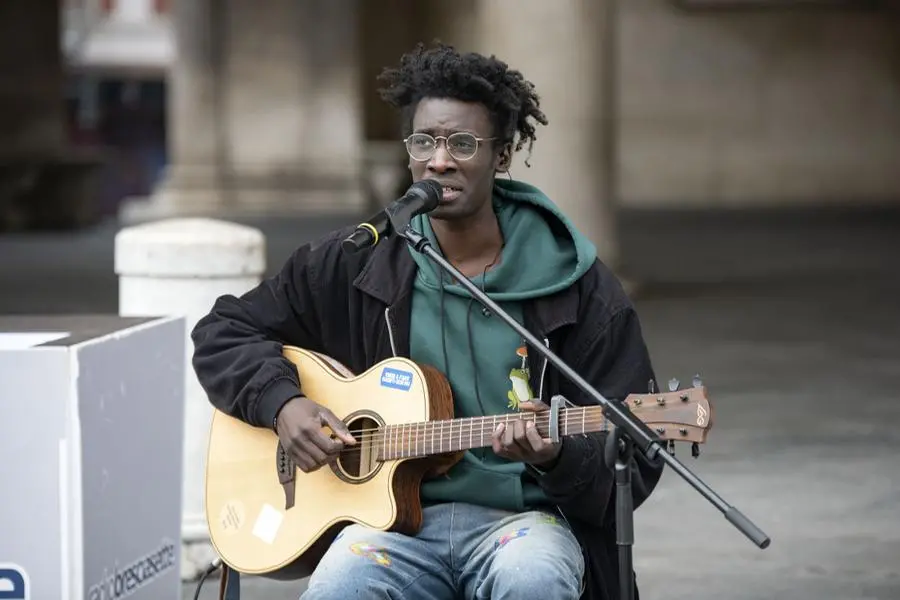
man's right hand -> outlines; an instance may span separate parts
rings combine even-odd
[[[279,412],[276,421],[276,430],[282,445],[298,467],[305,473],[312,472],[335,459],[346,444],[357,444],[345,424],[328,409],[305,397],[297,396],[288,401]],[[335,435],[329,436],[321,430],[325,426],[329,427]]]

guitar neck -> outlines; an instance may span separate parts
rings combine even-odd
[[[476,417],[392,425],[382,428],[369,439],[380,460],[394,460],[402,458],[415,458],[490,446],[493,433],[501,423],[512,423],[518,420],[532,421],[543,438],[549,438],[549,411],[538,413],[526,412],[483,417]],[[604,415],[601,406],[565,408],[559,411],[559,436],[569,436],[612,429],[614,425]]]

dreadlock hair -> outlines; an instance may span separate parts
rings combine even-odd
[[[424,98],[449,98],[467,102],[476,102],[485,105],[490,114],[495,136],[499,139],[501,146],[514,145],[515,152],[521,150],[527,141],[529,157],[536,137],[535,126],[529,119],[546,126],[549,121],[539,107],[539,98],[532,83],[524,79],[523,75],[492,55],[488,57],[475,53],[460,53],[452,46],[437,42],[434,48],[428,49],[421,43],[412,51],[403,55],[397,68],[387,68],[376,78],[386,86],[378,91],[381,98],[401,112],[404,136],[411,134],[413,116],[420,100]]]

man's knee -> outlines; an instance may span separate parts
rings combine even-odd
[[[400,534],[375,531],[354,525],[347,528],[335,540],[310,578],[308,590],[301,596],[301,600],[325,600],[349,598],[369,598],[376,600],[402,597],[414,591],[421,596],[436,598],[445,596],[446,583],[435,570],[440,567],[431,559],[426,546],[414,539]]]
[[[399,597],[399,590],[386,581],[370,578],[356,576],[351,572],[343,575],[335,575],[328,577],[311,578],[308,587],[300,597],[300,600],[342,600],[348,598],[361,598],[377,600],[386,600]]]
[[[585,568],[584,559],[580,545],[569,530],[560,525],[539,524],[533,527],[521,528],[511,533],[507,532],[495,541],[486,583],[490,582],[490,598],[515,598],[525,600],[532,598],[578,599],[581,594]]]
[[[581,596],[583,580],[583,566],[579,561],[563,559],[548,560],[544,557],[535,557],[535,560],[524,564],[495,563],[492,568],[491,598],[507,598],[521,600],[552,598],[562,600],[576,600]]]
[[[372,598],[389,598],[396,587],[403,585],[402,572],[398,572],[394,557],[388,552],[386,541],[379,532],[368,532],[357,526],[351,526],[338,536],[309,579],[307,589],[301,596],[301,600],[324,600],[359,597]]]
[[[323,560],[309,579],[307,589],[301,596],[301,600],[340,600],[346,598],[369,598],[376,600],[395,598],[398,591],[404,584],[401,574],[392,569],[393,565],[385,550],[365,543],[356,543],[348,546],[347,551],[341,552],[333,552]]]

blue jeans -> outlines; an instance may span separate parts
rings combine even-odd
[[[561,516],[546,512],[513,513],[466,504],[449,503],[425,507],[423,527],[415,537],[369,529],[359,525],[348,526],[336,539],[319,564],[300,600],[342,600],[352,598],[381,599],[420,598],[432,600],[473,599],[577,599],[581,595],[584,570],[584,561],[580,546]]]

